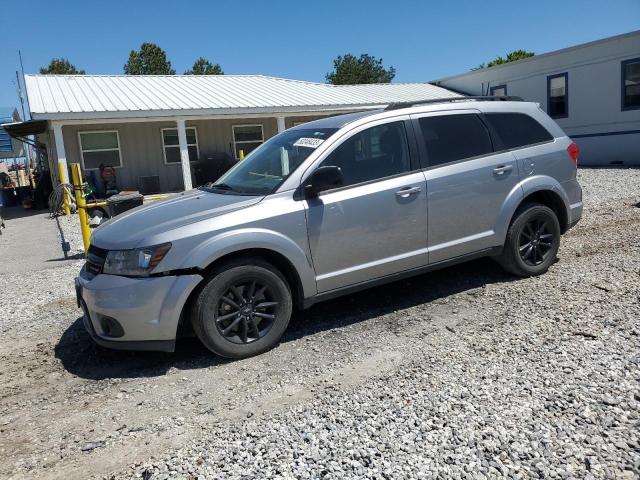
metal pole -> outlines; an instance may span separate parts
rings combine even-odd
[[[25,162],[27,178],[31,178],[31,156],[30,152],[29,145],[23,142],[23,148],[25,156]],[[21,104],[22,116],[24,122],[26,120],[25,115],[24,100],[19,73],[16,70],[16,78],[17,82],[19,99]]]
[[[90,243],[90,229],[86,209],[86,202],[83,193],[83,183],[80,165],[77,163],[72,163],[71,165],[73,185],[77,204],[80,223],[81,232],[83,240],[85,255],[87,254]]]
[[[192,190],[192,185],[189,154],[186,133],[185,120],[181,119],[176,120],[179,143],[183,178],[184,190]]]
[[[60,182],[60,185],[63,191],[63,210],[65,215],[68,216],[70,213],[69,200],[66,186],[64,180],[63,181],[64,175],[65,166],[62,162],[58,162],[58,174]]]

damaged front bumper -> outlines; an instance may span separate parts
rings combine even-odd
[[[86,329],[95,342],[105,347],[114,349],[137,350],[174,351],[177,331],[181,314],[189,296],[203,277],[197,274],[138,278],[101,274],[93,276],[83,268],[75,281],[77,300],[79,305],[83,310],[83,321]]]

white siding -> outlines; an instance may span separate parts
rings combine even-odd
[[[506,84],[508,95],[521,96],[524,100],[539,102],[542,108],[547,112],[547,76],[568,72],[568,96],[569,114],[567,118],[555,119],[569,136],[574,136],[581,149],[580,163],[584,165],[606,165],[616,163],[640,165],[640,110],[621,110],[621,62],[628,59],[640,57],[640,31],[540,55],[512,63],[441,79],[434,83],[471,95],[488,94],[491,86]],[[609,134],[618,132],[638,132],[616,135]],[[579,136],[600,134],[592,137]]]

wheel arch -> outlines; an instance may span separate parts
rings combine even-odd
[[[256,257],[268,262],[278,268],[288,281],[291,289],[294,305],[303,307],[305,299],[312,297],[317,293],[313,265],[307,253],[292,239],[274,231],[260,228],[248,228],[239,230],[224,232],[208,239],[189,252],[183,263],[191,268],[197,268],[204,276],[223,262],[242,257]],[[191,294],[182,311],[187,312],[195,296],[199,293],[200,289],[196,288]]]
[[[287,281],[291,290],[293,303],[296,308],[304,308],[305,292],[305,288],[299,273],[289,259],[281,253],[268,248],[256,247],[258,248],[247,248],[235,250],[219,256],[214,259],[207,265],[201,269],[201,274],[204,279],[219,266],[223,264],[237,259],[246,258],[258,258],[272,265],[280,271]],[[178,325],[178,334],[184,334],[192,328],[187,320],[193,304],[205,283],[202,280],[199,285],[192,290],[182,308]]]
[[[539,203],[549,207],[556,213],[561,227],[561,233],[566,232],[568,228],[569,214],[569,200],[560,183],[552,177],[540,175],[529,177],[517,185],[509,194],[503,204],[498,219],[496,227],[496,237],[500,246],[504,243],[509,225],[511,224],[517,211],[524,203],[531,202]]]
[[[541,189],[530,193],[522,199],[516,211],[525,203],[538,203],[546,206],[553,210],[557,217],[560,225],[561,234],[564,234],[568,228],[568,213],[564,202],[559,194],[552,190]]]

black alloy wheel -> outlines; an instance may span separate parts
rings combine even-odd
[[[495,258],[506,271],[520,277],[528,277],[544,274],[556,260],[560,244],[561,230],[557,215],[552,209],[545,205],[534,203],[525,203],[518,208],[513,217],[507,232],[504,246],[501,253]]]
[[[221,264],[211,271],[203,281],[197,292],[191,308],[191,321],[195,334],[209,350],[225,358],[246,358],[266,351],[276,346],[287,327],[292,313],[293,303],[290,287],[283,274],[274,266],[258,257],[236,258]]]
[[[233,343],[247,344],[255,341],[265,336],[274,324],[278,311],[278,302],[274,301],[274,297],[268,286],[261,283],[256,279],[248,282],[231,285],[221,297],[218,306],[215,320],[216,326],[223,337]]]
[[[519,243],[519,251],[521,259],[528,265],[535,266],[542,264],[553,247],[554,236],[551,228],[547,220],[543,218],[535,218],[526,223],[520,234]]]

